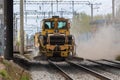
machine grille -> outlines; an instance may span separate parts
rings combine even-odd
[[[50,44],[53,45],[64,45],[65,43],[65,36],[50,36]]]

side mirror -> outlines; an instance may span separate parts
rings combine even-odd
[[[41,20],[40,25],[43,31],[45,30],[44,25],[44,21],[42,21]]]

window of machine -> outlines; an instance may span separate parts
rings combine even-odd
[[[54,29],[54,22],[52,21],[46,21],[44,27],[45,25],[45,29]]]
[[[64,21],[59,21],[58,24],[58,29],[65,29],[66,28],[66,24],[68,24]]]

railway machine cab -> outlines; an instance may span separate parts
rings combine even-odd
[[[35,34],[35,36],[36,40],[35,38],[36,43],[35,41],[36,44],[39,48],[39,53],[44,55],[49,58],[54,57],[60,57],[65,58],[71,55],[74,56],[75,54],[75,44],[74,40],[75,41],[73,36],[70,33],[70,29],[69,31],[70,27],[69,20],[64,18],[60,18],[57,16],[53,16],[52,18],[44,19],[42,21],[42,31],[38,33]]]

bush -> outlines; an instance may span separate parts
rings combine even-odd
[[[23,75],[21,79],[22,80],[29,80],[29,76],[25,76]]]
[[[0,70],[0,75],[6,80],[11,80],[11,79],[6,70]]]
[[[120,61],[120,56],[119,54],[116,58],[116,60]]]

